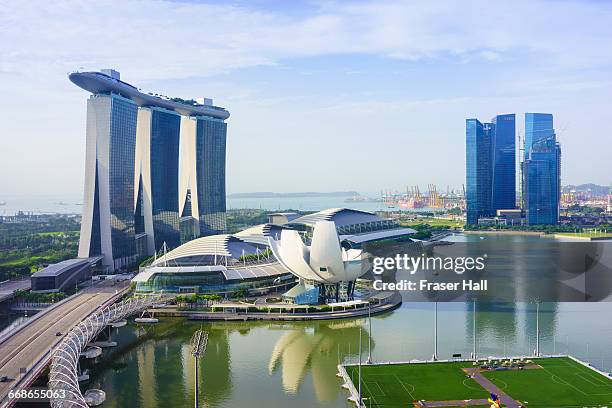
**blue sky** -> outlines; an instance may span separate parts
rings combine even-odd
[[[476,117],[484,121],[499,113],[517,113],[522,132],[522,112],[553,112],[563,151],[562,182],[611,184],[612,122],[610,118],[612,82],[612,2],[528,1],[497,2],[473,1],[402,2],[337,1],[291,2],[239,1],[221,2],[151,1],[69,1],[21,2],[0,0],[0,126],[0,200],[5,196],[45,195],[78,197],[82,194],[85,138],[85,93],[67,81],[66,72],[82,67],[91,71],[110,66],[121,71],[123,79],[146,90],[185,97],[209,96],[233,113],[228,122],[228,192],[307,191],[402,189],[411,184],[460,187],[464,180],[465,118]]]

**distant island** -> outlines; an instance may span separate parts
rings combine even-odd
[[[354,191],[338,191],[336,192],[304,192],[286,193],[264,192],[240,193],[235,193],[227,195],[227,198],[286,198],[309,197],[338,197],[355,196],[360,194]]]
[[[574,185],[567,185],[562,188],[563,192],[569,192],[573,191],[580,192],[590,192],[594,195],[599,196],[604,196],[612,192],[612,186],[604,186],[591,183],[586,184]]]

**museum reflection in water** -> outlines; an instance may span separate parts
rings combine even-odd
[[[433,350],[433,298],[414,301],[406,298],[402,307],[392,312],[372,317],[372,333],[368,332],[368,319],[356,319],[321,322],[219,322],[201,324],[180,319],[162,319],[158,325],[143,327],[132,325],[119,329],[113,335],[119,346],[105,352],[104,357],[94,366],[83,363],[83,367],[92,369],[92,380],[87,388],[101,388],[107,392],[106,407],[193,407],[195,367],[189,348],[189,341],[194,331],[201,328],[209,333],[208,348],[198,365],[200,406],[226,408],[240,406],[281,407],[347,407],[346,395],[336,374],[338,361],[357,361],[360,327],[362,335],[363,359],[367,357],[369,343],[376,361],[401,361],[430,358]],[[496,296],[476,302],[476,315],[470,300],[439,303],[438,330],[439,358],[446,359],[458,353],[468,357],[472,349],[475,323],[478,356],[522,355],[534,353],[536,333],[536,312],[534,300],[526,291],[532,283],[534,265],[566,265],[562,268],[549,268],[546,273],[557,273],[564,283],[568,268],[582,268],[583,261],[564,262],[564,253],[551,250],[538,254],[536,240],[507,238],[496,243],[491,239],[490,244],[501,245],[503,256],[493,257],[489,266],[504,276],[503,301]],[[542,354],[568,353],[608,369],[612,367],[611,349],[612,319],[600,319],[612,312],[612,303],[561,303],[545,301],[540,304],[539,322]],[[543,294],[552,299],[565,289],[575,295],[575,286],[551,285]],[[585,264],[597,265],[597,255]]]

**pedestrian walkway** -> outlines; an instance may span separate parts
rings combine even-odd
[[[426,401],[416,402],[414,405],[415,408],[446,407],[452,407],[477,406],[488,405],[490,404],[487,399],[473,399],[471,400],[459,400],[437,401]]]
[[[475,380],[479,384],[486,390],[490,393],[494,394],[498,396],[503,406],[509,408],[520,408],[522,405],[517,401],[512,398],[507,394],[500,388],[488,379],[482,375],[482,368],[464,368],[463,370]]]

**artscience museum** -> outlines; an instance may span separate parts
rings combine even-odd
[[[364,245],[376,241],[409,240],[415,230],[400,227],[395,221],[383,218],[373,213],[343,208],[334,208],[290,219],[255,226],[234,234],[223,234],[199,238],[186,243],[173,250],[159,256],[148,266],[143,268],[133,280],[139,293],[214,293],[229,297],[239,291],[250,296],[256,296],[277,292],[287,303],[304,304],[315,304],[350,300],[354,297],[355,281],[370,269],[364,251]]]

